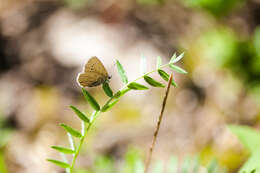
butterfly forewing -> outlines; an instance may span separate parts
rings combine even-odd
[[[92,57],[92,59],[91,57],[87,63],[86,63],[84,71],[87,72],[93,72],[98,73],[104,76],[104,77],[108,77],[108,75],[107,71],[101,61],[96,57]]]

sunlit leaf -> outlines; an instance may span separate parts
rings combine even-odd
[[[140,67],[140,73],[142,74],[146,73],[147,67],[146,58],[143,56],[141,56]]]
[[[94,109],[98,111],[99,109],[100,111],[100,107],[96,100],[95,101],[94,97],[91,96],[90,93],[88,93],[86,89],[82,88],[82,91],[85,98],[92,107]]]
[[[129,83],[127,87],[131,89],[138,90],[145,90],[149,88],[141,84],[135,82],[131,82],[130,85]]]
[[[80,119],[87,123],[91,122],[90,121],[88,117],[83,113],[75,107],[71,105],[70,107],[76,114]]]
[[[215,159],[213,159],[209,164],[207,168],[208,169],[208,173],[217,173],[218,165],[217,160]]]
[[[127,84],[128,83],[128,79],[126,75],[125,70],[124,70],[122,65],[121,64],[117,59],[116,62],[116,63],[118,71],[119,74],[123,83]]]
[[[170,63],[174,63],[175,60],[177,56],[175,52],[171,58]]]
[[[75,151],[68,148],[66,148],[58,146],[52,146],[51,148],[55,149],[56,150],[65,154],[71,154],[75,153]]]
[[[113,92],[108,83],[106,81],[105,84],[104,82],[102,86],[104,91],[108,97],[112,97],[113,96]]]
[[[160,69],[158,69],[158,74],[166,81],[170,80],[169,79],[170,75],[164,71]],[[173,79],[171,85],[175,86],[176,87],[177,86],[175,82],[174,81]]]
[[[61,126],[69,133],[73,136],[76,137],[80,138],[82,136],[81,133],[69,126],[62,123],[62,124],[59,125]]]
[[[145,77],[144,75],[144,80],[149,84],[154,87],[165,87],[165,85],[161,83],[146,75]]]
[[[228,126],[232,133],[234,133],[238,138],[243,145],[252,153],[253,153],[260,148],[260,132],[255,130],[256,129],[251,128],[247,126],[237,125],[231,125],[229,126]]]
[[[160,56],[157,56],[157,61],[156,68],[159,69],[162,64],[162,60]]]
[[[67,163],[56,160],[51,159],[47,159],[47,161],[48,161],[55,164],[56,165],[63,168],[70,168],[70,165]]]
[[[182,68],[172,64],[170,64],[169,67],[175,71],[179,73],[186,74],[188,73],[183,69]]]
[[[175,54],[173,56],[170,61],[170,63],[175,63],[182,59],[184,57],[184,53],[185,52],[181,53],[177,58]],[[175,59],[175,57],[176,57],[176,58]]]
[[[127,92],[131,90],[130,88],[125,88],[127,89],[124,89],[120,91],[117,92],[114,96],[114,98],[118,98],[122,96],[127,93]]]
[[[103,106],[101,110],[103,112],[105,112],[112,108],[119,100],[120,99],[116,99],[111,102]]]
[[[238,172],[239,173],[260,173],[260,166],[259,162],[260,158],[260,148],[257,149],[259,150],[255,150],[255,151],[243,165]]]

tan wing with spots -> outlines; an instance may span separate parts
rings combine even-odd
[[[93,72],[98,73],[102,75],[107,78],[108,78],[108,73],[102,62],[96,57],[95,56],[91,58],[90,58],[86,65],[85,64],[85,68],[84,71],[87,72]]]
[[[103,83],[103,81],[104,83],[106,79],[101,75],[93,72],[93,73],[86,72],[84,73],[80,73],[78,76],[78,81],[81,86],[86,87],[92,87],[97,86]]]
[[[107,72],[104,66],[100,60],[96,57],[93,57],[89,59],[89,60],[86,64],[83,72],[78,75],[78,79],[77,80],[81,86],[86,87],[92,87],[97,86],[105,82],[109,77]]]

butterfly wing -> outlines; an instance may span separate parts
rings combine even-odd
[[[101,61],[96,57],[93,57],[89,59],[89,60],[86,64],[83,72],[78,75],[78,79],[77,79],[80,85],[84,87],[92,87],[97,86],[105,82],[109,77],[107,71]]]
[[[103,76],[105,77],[103,78],[108,78],[108,73],[102,62],[96,57],[95,56],[91,58],[90,58],[88,62],[86,63],[84,71],[87,73],[88,72],[93,72],[98,73]]]
[[[106,78],[105,78],[101,75],[99,73],[91,72],[85,72],[83,73],[79,73],[77,80],[80,85],[84,87],[92,87],[97,86],[105,82]]]

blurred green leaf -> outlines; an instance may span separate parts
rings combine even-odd
[[[93,98],[95,97],[93,97],[88,93],[86,89],[82,88],[82,91],[85,98],[92,107],[94,109],[97,111],[100,110],[100,107],[96,100]]]
[[[158,160],[153,166],[152,170],[154,170],[151,172],[156,173],[163,173],[164,172],[163,169],[163,164],[162,160]]]
[[[157,56],[157,61],[156,68],[159,69],[160,69],[160,67],[162,64],[162,60],[160,56]]]
[[[228,127],[231,131],[231,132],[235,134],[243,145],[252,153],[259,149],[260,145],[260,132],[259,132],[254,129],[247,126],[235,125],[229,125]]]
[[[170,64],[169,67],[175,71],[179,73],[186,74],[188,73],[183,69],[182,68],[172,64]]]
[[[76,114],[80,119],[87,123],[91,122],[90,121],[88,117],[83,113],[75,107],[71,105],[70,107]]]
[[[173,156],[172,156],[169,161],[168,166],[168,173],[174,173],[178,171],[178,162],[177,157]]]
[[[145,74],[147,69],[147,65],[146,58],[143,56],[141,56],[140,67],[140,71],[141,75]]]
[[[217,160],[216,159],[212,159],[207,168],[208,169],[208,173],[217,173],[218,165]]]
[[[125,70],[124,70],[122,65],[121,64],[117,59],[116,62],[116,63],[118,71],[119,74],[123,83],[127,84],[128,83],[128,79],[126,75]]]
[[[67,163],[56,160],[51,159],[47,159],[47,161],[48,161],[55,164],[56,165],[63,168],[70,168],[70,165]]]
[[[168,82],[169,78],[170,75],[164,71],[160,69],[158,69],[158,73],[164,80]],[[176,87],[177,86],[175,82],[174,81],[173,79],[171,85],[175,86]]]
[[[251,156],[242,167],[238,172],[239,173],[252,173],[252,172],[256,173],[260,173],[260,166],[259,162],[260,158],[260,148],[258,148],[258,150],[254,152]]]
[[[144,90],[149,89],[149,88],[145,86],[135,82],[132,82],[126,86],[129,88],[135,90]]]
[[[113,96],[113,92],[108,83],[109,82],[107,82],[103,83],[103,87],[102,85],[104,91],[108,97],[112,97]]]
[[[110,102],[102,107],[101,111],[104,112],[105,112],[111,109],[119,100],[120,99],[115,99],[111,102]]]
[[[142,161],[140,160],[138,160],[135,162],[134,173],[144,173],[144,165]]]
[[[71,154],[75,153],[75,151],[68,148],[66,148],[58,146],[54,146],[50,147],[62,153],[67,154]]]
[[[0,148],[0,172],[3,173],[8,173],[5,160],[4,153]]]
[[[148,84],[149,84],[154,87],[165,87],[165,85],[161,83],[146,75],[145,74],[144,79]]]
[[[69,126],[62,123],[59,125],[61,126],[69,133],[73,136],[76,137],[80,138],[82,136],[81,133]]]
[[[184,52],[182,53],[177,57],[176,58],[176,53],[173,55],[170,61],[171,64],[175,63],[182,59],[184,56]]]

